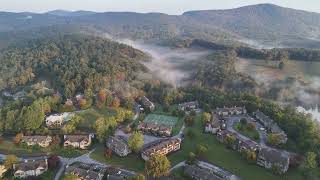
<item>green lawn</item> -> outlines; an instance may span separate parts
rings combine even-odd
[[[101,117],[105,117],[114,116],[116,112],[112,109],[108,108],[105,108],[101,110],[94,107],[93,107],[79,113],[78,115],[84,119],[79,123],[78,128],[83,130],[88,129],[94,129],[94,126],[97,119]]]
[[[248,128],[248,125],[246,125],[243,127],[240,126],[242,125],[238,122],[239,123],[235,123],[233,126],[233,128],[239,132],[243,135],[250,138],[250,139],[255,140],[259,140],[259,134],[257,130],[256,129],[252,129]]]
[[[109,159],[104,156],[105,148],[104,146],[100,145],[98,146],[97,146],[95,151],[90,155],[90,157],[100,162],[111,164],[115,166],[124,168],[138,172],[141,172],[141,174],[144,170],[144,161],[139,155],[133,154],[133,153],[126,157],[120,157],[114,154],[113,154],[111,158]]]
[[[189,152],[195,152],[197,144],[203,144],[208,146],[208,150],[206,154],[206,159],[207,161],[224,168],[246,180],[282,180],[284,179],[297,180],[301,179],[301,176],[296,169],[292,169],[284,176],[277,176],[273,174],[269,171],[265,169],[254,164],[249,164],[244,160],[243,160],[238,152],[228,149],[224,145],[217,141],[215,136],[210,134],[204,134],[202,130],[202,123],[199,116],[198,116],[196,121],[194,127],[187,127],[185,131],[192,129],[194,130],[195,134],[194,138],[191,138],[186,135],[182,146],[182,149],[178,152],[170,154],[168,157],[173,165],[174,165],[186,159]]]

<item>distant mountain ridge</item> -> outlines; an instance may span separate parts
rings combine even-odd
[[[219,41],[232,42],[232,40],[245,40],[261,43],[269,44],[272,46],[307,47],[320,48],[320,14],[316,13],[282,7],[271,4],[259,4],[232,9],[222,10],[210,10],[192,11],[186,12],[181,15],[170,15],[159,13],[110,12],[100,13],[85,11],[75,11],[75,12],[60,10],[51,11],[43,14],[29,13],[14,13],[0,12],[0,32],[18,31],[59,25],[60,26],[81,26],[94,28],[101,32],[105,32],[113,36],[136,39],[155,39],[191,38],[204,39],[219,42]]]
[[[256,5],[246,6],[234,9],[224,10],[191,11],[183,14],[185,16],[196,19],[202,23],[215,25],[250,39],[260,39],[271,38],[271,40],[275,40],[280,37],[296,38],[299,37],[301,38],[320,39],[320,14],[295,9],[285,8],[271,4],[262,4]]]
[[[52,10],[54,11],[50,11],[45,14],[47,14],[59,16],[69,16],[71,17],[82,16],[96,14],[96,12],[88,11],[81,10],[77,11],[73,11],[59,10]]]

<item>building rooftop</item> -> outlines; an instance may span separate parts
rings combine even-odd
[[[255,112],[256,118],[257,116],[260,120],[265,122],[266,123],[271,125],[273,123],[273,119],[272,119],[268,116],[266,115],[262,112],[258,110],[258,111]]]
[[[64,138],[65,141],[76,142],[89,141],[89,136],[91,135],[65,135]]]
[[[149,155],[157,151],[167,147],[167,146],[178,143],[180,144],[181,143],[181,139],[179,138],[172,138],[168,139],[165,140],[161,141],[160,141],[145,148],[143,148],[145,149],[141,152],[147,155]]]
[[[209,169],[200,168],[199,166],[193,165],[186,165],[184,168],[184,173],[192,177],[197,177],[194,179],[209,180],[223,180],[223,178],[221,178],[212,173]]]
[[[289,159],[289,156],[286,154],[282,152],[275,149],[269,148],[262,148],[259,153],[259,157],[260,156],[264,157],[266,161],[273,163],[280,163],[284,165],[288,163]]]
[[[118,136],[110,136],[107,141],[107,144],[112,144],[118,149],[126,149],[128,145],[127,144],[127,143],[122,137]]]
[[[79,177],[83,180],[94,180],[98,179],[104,175],[104,170],[102,169],[94,169],[93,165],[86,165],[83,164],[79,165],[72,165],[67,167],[65,171],[65,174],[73,174]]]
[[[46,159],[43,159],[39,160],[32,160],[25,162],[14,164],[14,166],[13,166],[15,171],[19,171],[17,170],[23,171],[34,170],[40,168],[46,169],[47,167],[47,161]]]
[[[32,142],[37,143],[42,142],[48,139],[46,138],[49,136],[44,136],[39,135],[35,136],[23,136],[22,139],[23,142]]]

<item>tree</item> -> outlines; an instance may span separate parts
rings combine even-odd
[[[106,91],[104,89],[100,89],[98,93],[98,98],[100,102],[105,103],[107,96]]]
[[[195,120],[193,116],[188,116],[186,117],[185,117],[184,121],[187,126],[193,126]]]
[[[63,180],[78,180],[78,177],[75,175],[71,174],[67,174],[63,176],[62,179]]]
[[[194,164],[194,163],[196,159],[196,154],[192,153],[194,152],[189,152],[187,162],[187,164],[191,165]]]
[[[121,107],[120,106],[120,99],[116,97],[115,97],[112,102],[112,107],[117,108]]]
[[[109,117],[105,118],[101,117],[99,118],[98,118],[95,124],[95,128],[97,136],[97,139],[101,142],[105,141],[105,138],[110,134],[112,129],[118,124],[115,117]]]
[[[280,140],[280,135],[278,134],[270,133],[269,135],[268,133],[267,142],[268,144],[275,145],[276,146],[280,144],[281,143]]]
[[[79,105],[81,110],[82,108],[82,110],[87,108],[88,107],[87,103],[88,103],[86,99],[83,98],[79,100]]]
[[[18,160],[17,156],[13,155],[7,155],[4,161],[4,165],[6,169],[11,169],[13,165],[14,164],[18,162]]]
[[[229,135],[225,137],[227,138],[224,139],[224,143],[229,147],[231,148],[236,140],[236,137],[233,135]]]
[[[145,166],[145,170],[147,174],[147,175],[151,176],[154,178],[158,178],[162,176],[167,176],[169,173],[171,164],[169,160],[168,160],[166,156],[162,155],[155,153],[157,154],[153,154],[148,161],[147,160]]]
[[[18,135],[17,133],[14,139],[14,142],[17,144],[19,144],[23,136],[23,134],[22,133],[18,133]]]
[[[107,148],[105,152],[105,157],[109,159],[112,157],[112,150],[109,148]]]
[[[179,110],[178,113],[178,117],[180,117],[181,118],[185,116],[185,112],[183,110]]]
[[[317,157],[316,153],[312,152],[308,152],[307,151],[305,160],[301,166],[302,171],[304,175],[307,179],[314,179],[316,175],[316,169],[318,165],[317,164]]]
[[[209,122],[210,122],[211,118],[211,114],[206,112],[202,113],[202,114],[201,118],[203,123],[205,124]]]
[[[201,145],[197,145],[196,152],[197,157],[204,157],[205,154],[208,150],[207,146],[203,145],[199,144]]]
[[[241,118],[240,121],[241,126],[245,127],[247,124],[247,119],[245,118]]]
[[[257,158],[257,155],[255,151],[253,150],[248,150],[244,151],[246,152],[246,157],[247,161],[251,163],[255,163]]]
[[[143,134],[140,132],[135,132],[129,137],[128,141],[128,145],[130,149],[137,153],[138,152],[139,152],[142,147],[144,143]]]

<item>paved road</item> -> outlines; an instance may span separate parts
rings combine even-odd
[[[106,168],[111,166],[110,164],[102,163],[95,160],[90,157],[90,154],[94,152],[96,150],[94,149],[92,150],[86,154],[79,156],[75,158],[68,158],[60,157],[61,163],[61,164],[57,173],[54,180],[60,180],[61,176],[62,176],[66,166],[74,163],[77,162],[89,164],[93,164]],[[135,175],[136,174],[135,172],[122,169],[118,169],[120,170],[124,173],[131,175]]]

